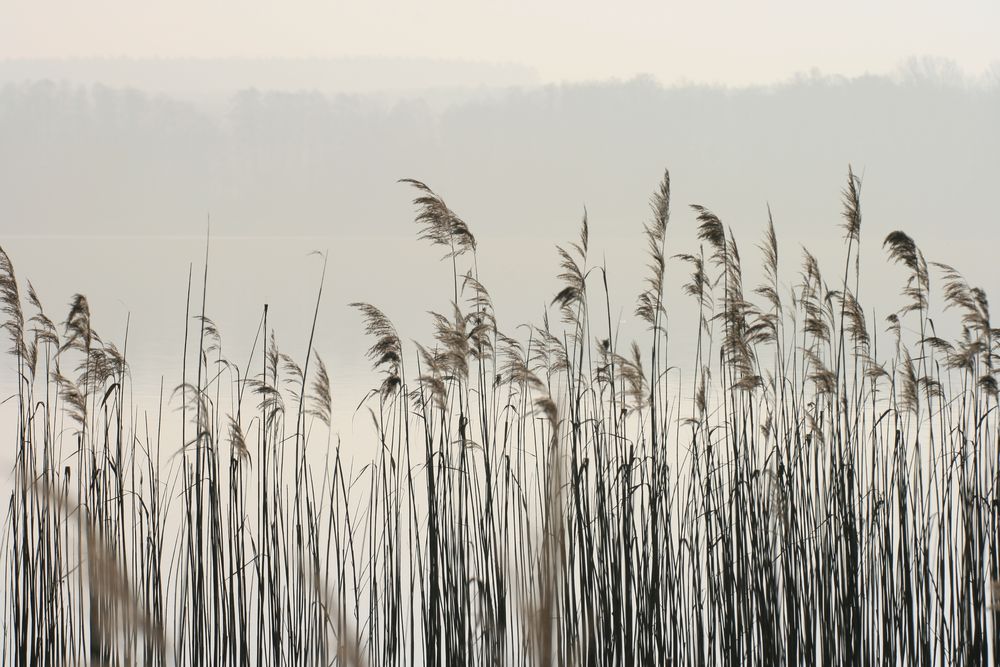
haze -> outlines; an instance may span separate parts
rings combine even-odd
[[[1000,4],[986,0],[950,2],[945,12],[940,2],[918,1],[807,3],[785,0],[762,3],[724,2],[678,3],[649,0],[608,3],[590,0],[516,1],[498,3],[439,0],[428,2],[352,2],[312,0],[279,3],[256,0],[177,1],[142,3],[108,0],[56,3],[7,0],[0,30],[0,59],[49,59],[108,57],[149,58],[289,58],[384,57],[515,64],[533,68],[543,82],[628,78],[645,72],[666,83],[684,81],[741,84],[773,82],[812,68],[847,76],[889,72],[908,56],[946,57],[977,77],[998,60],[997,37],[1000,32]]]
[[[673,172],[675,212],[668,235],[671,254],[697,250],[690,203],[708,205],[730,226],[746,255],[747,285],[757,280],[757,244],[771,205],[782,249],[782,283],[795,284],[803,244],[831,271],[841,262],[840,195],[850,163],[863,178],[865,305],[883,315],[898,307],[902,275],[887,264],[880,242],[893,229],[907,230],[934,260],[953,264],[993,296],[1000,292],[993,256],[1000,224],[994,194],[1000,175],[1000,87],[996,8],[991,3],[961,3],[945,14],[929,3],[846,3],[827,7],[778,2],[762,7],[715,3],[678,8],[657,4],[536,3],[390,5],[385,3],[114,3],[102,1],[46,8],[36,3],[8,3],[0,32],[0,242],[56,320],[73,292],[87,293],[102,333],[120,342],[127,322],[137,392],[157,393],[162,374],[175,386],[189,266],[200,264],[209,216],[212,230],[209,312],[235,349],[249,348],[265,302],[281,341],[293,355],[303,353],[320,266],[310,251],[329,250],[331,260],[317,346],[329,356],[343,422],[372,382],[358,318],[345,304],[364,299],[385,308],[407,338],[426,339],[429,310],[448,311],[451,279],[437,252],[416,242],[410,191],[395,181],[407,176],[424,180],[467,220],[481,244],[478,266],[505,327],[539,319],[558,287],[554,245],[574,239],[586,206],[595,256],[606,261],[624,341],[639,329],[631,313],[641,282],[648,198],[667,167]],[[668,267],[670,312],[684,322],[686,266],[673,260]]]

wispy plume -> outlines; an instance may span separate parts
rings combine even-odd
[[[453,257],[476,249],[476,241],[467,224],[448,207],[442,198],[422,182],[412,179],[401,179],[400,182],[412,185],[418,192],[418,196],[412,201],[417,208],[416,223],[422,227],[418,238],[449,249],[445,257]]]

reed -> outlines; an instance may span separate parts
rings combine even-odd
[[[882,321],[861,305],[862,181],[849,169],[843,193],[844,262],[828,284],[816,258],[805,250],[798,270],[779,264],[777,225],[768,209],[760,251],[762,283],[744,285],[744,256],[734,231],[704,205],[672,223],[670,174],[655,189],[644,234],[648,267],[633,312],[646,329],[636,341],[622,341],[611,315],[622,306],[608,290],[608,266],[593,264],[587,215],[575,240],[556,249],[558,291],[546,299],[555,318],[504,331],[478,269],[478,246],[470,226],[424,183],[412,180],[417,239],[443,249],[452,271],[427,342],[406,343],[387,314],[373,304],[352,303],[371,342],[367,355],[379,377],[358,408],[370,416],[375,440],[361,459],[342,452],[332,419],[331,377],[318,351],[325,261],[303,359],[282,353],[264,305],[257,330],[234,355],[213,322],[208,247],[200,285],[188,279],[182,384],[151,407],[131,401],[127,335],[120,348],[97,333],[87,298],[76,294],[62,323],[50,319],[31,284],[18,282],[11,259],[0,248],[0,310],[15,372],[8,432],[17,450],[3,538],[3,664],[201,665],[616,664],[994,664],[1000,647],[996,600],[1000,577],[999,329],[992,327],[987,296],[950,266],[928,260],[912,237],[895,231],[882,243],[902,287],[902,305]],[[677,290],[694,300],[698,319],[687,324],[694,355],[671,359],[666,276],[670,262],[688,266],[691,278]],[[673,250],[667,228],[695,224],[699,248]],[[958,316],[958,339],[939,336],[937,321]]]

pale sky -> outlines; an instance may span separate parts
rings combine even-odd
[[[258,0],[78,1],[1,0],[0,59],[97,57],[172,58],[388,56],[507,63],[531,66],[543,81],[583,80],[651,74],[664,83],[687,81],[733,84],[773,82],[810,70],[847,75],[891,72],[913,55],[949,58],[969,75],[979,76],[1000,61],[1000,4],[994,0],[960,0],[953,2],[910,0],[815,2],[799,0],[773,0],[769,2],[670,2],[662,0],[603,1],[571,0],[484,2],[469,0],[426,0],[419,2],[300,0],[262,2]]]

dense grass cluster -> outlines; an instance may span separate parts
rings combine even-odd
[[[551,301],[559,320],[500,332],[487,288],[478,281],[475,238],[469,226],[429,187],[414,180],[419,238],[440,247],[453,270],[445,314],[433,314],[434,341],[410,347],[379,307],[354,303],[371,340],[370,358],[382,379],[364,401],[378,439],[363,462],[344,455],[332,434],[330,376],[312,344],[299,362],[281,353],[264,311],[249,355],[234,362],[204,308],[208,261],[198,297],[189,280],[183,383],[149,412],[130,403],[127,352],[95,333],[87,300],[78,294],[61,325],[47,315],[29,283],[18,283],[10,259],[0,250],[0,300],[17,372],[16,421],[2,425],[17,453],[4,536],[3,663],[8,664],[374,665],[539,664],[995,664],[1000,640],[993,604],[1000,572],[1000,436],[997,407],[998,330],[991,326],[986,296],[950,267],[929,263],[909,235],[895,231],[882,243],[902,279],[904,304],[882,324],[869,320],[859,301],[862,230],[859,180],[850,172],[843,196],[844,264],[830,283],[807,251],[798,269],[783,269],[772,222],[762,235],[763,285],[747,288],[735,236],[708,208],[694,206],[701,247],[675,256],[669,249],[670,177],[655,192],[647,225],[648,279],[633,308],[649,333],[630,345],[619,340],[605,267],[591,262],[586,218],[576,241],[558,250],[561,288]],[[691,267],[684,289],[698,308],[693,359],[670,360],[663,293],[669,260]],[[962,320],[959,340],[939,338],[931,316],[932,301]],[[179,411],[181,439],[162,439],[171,399]]]

